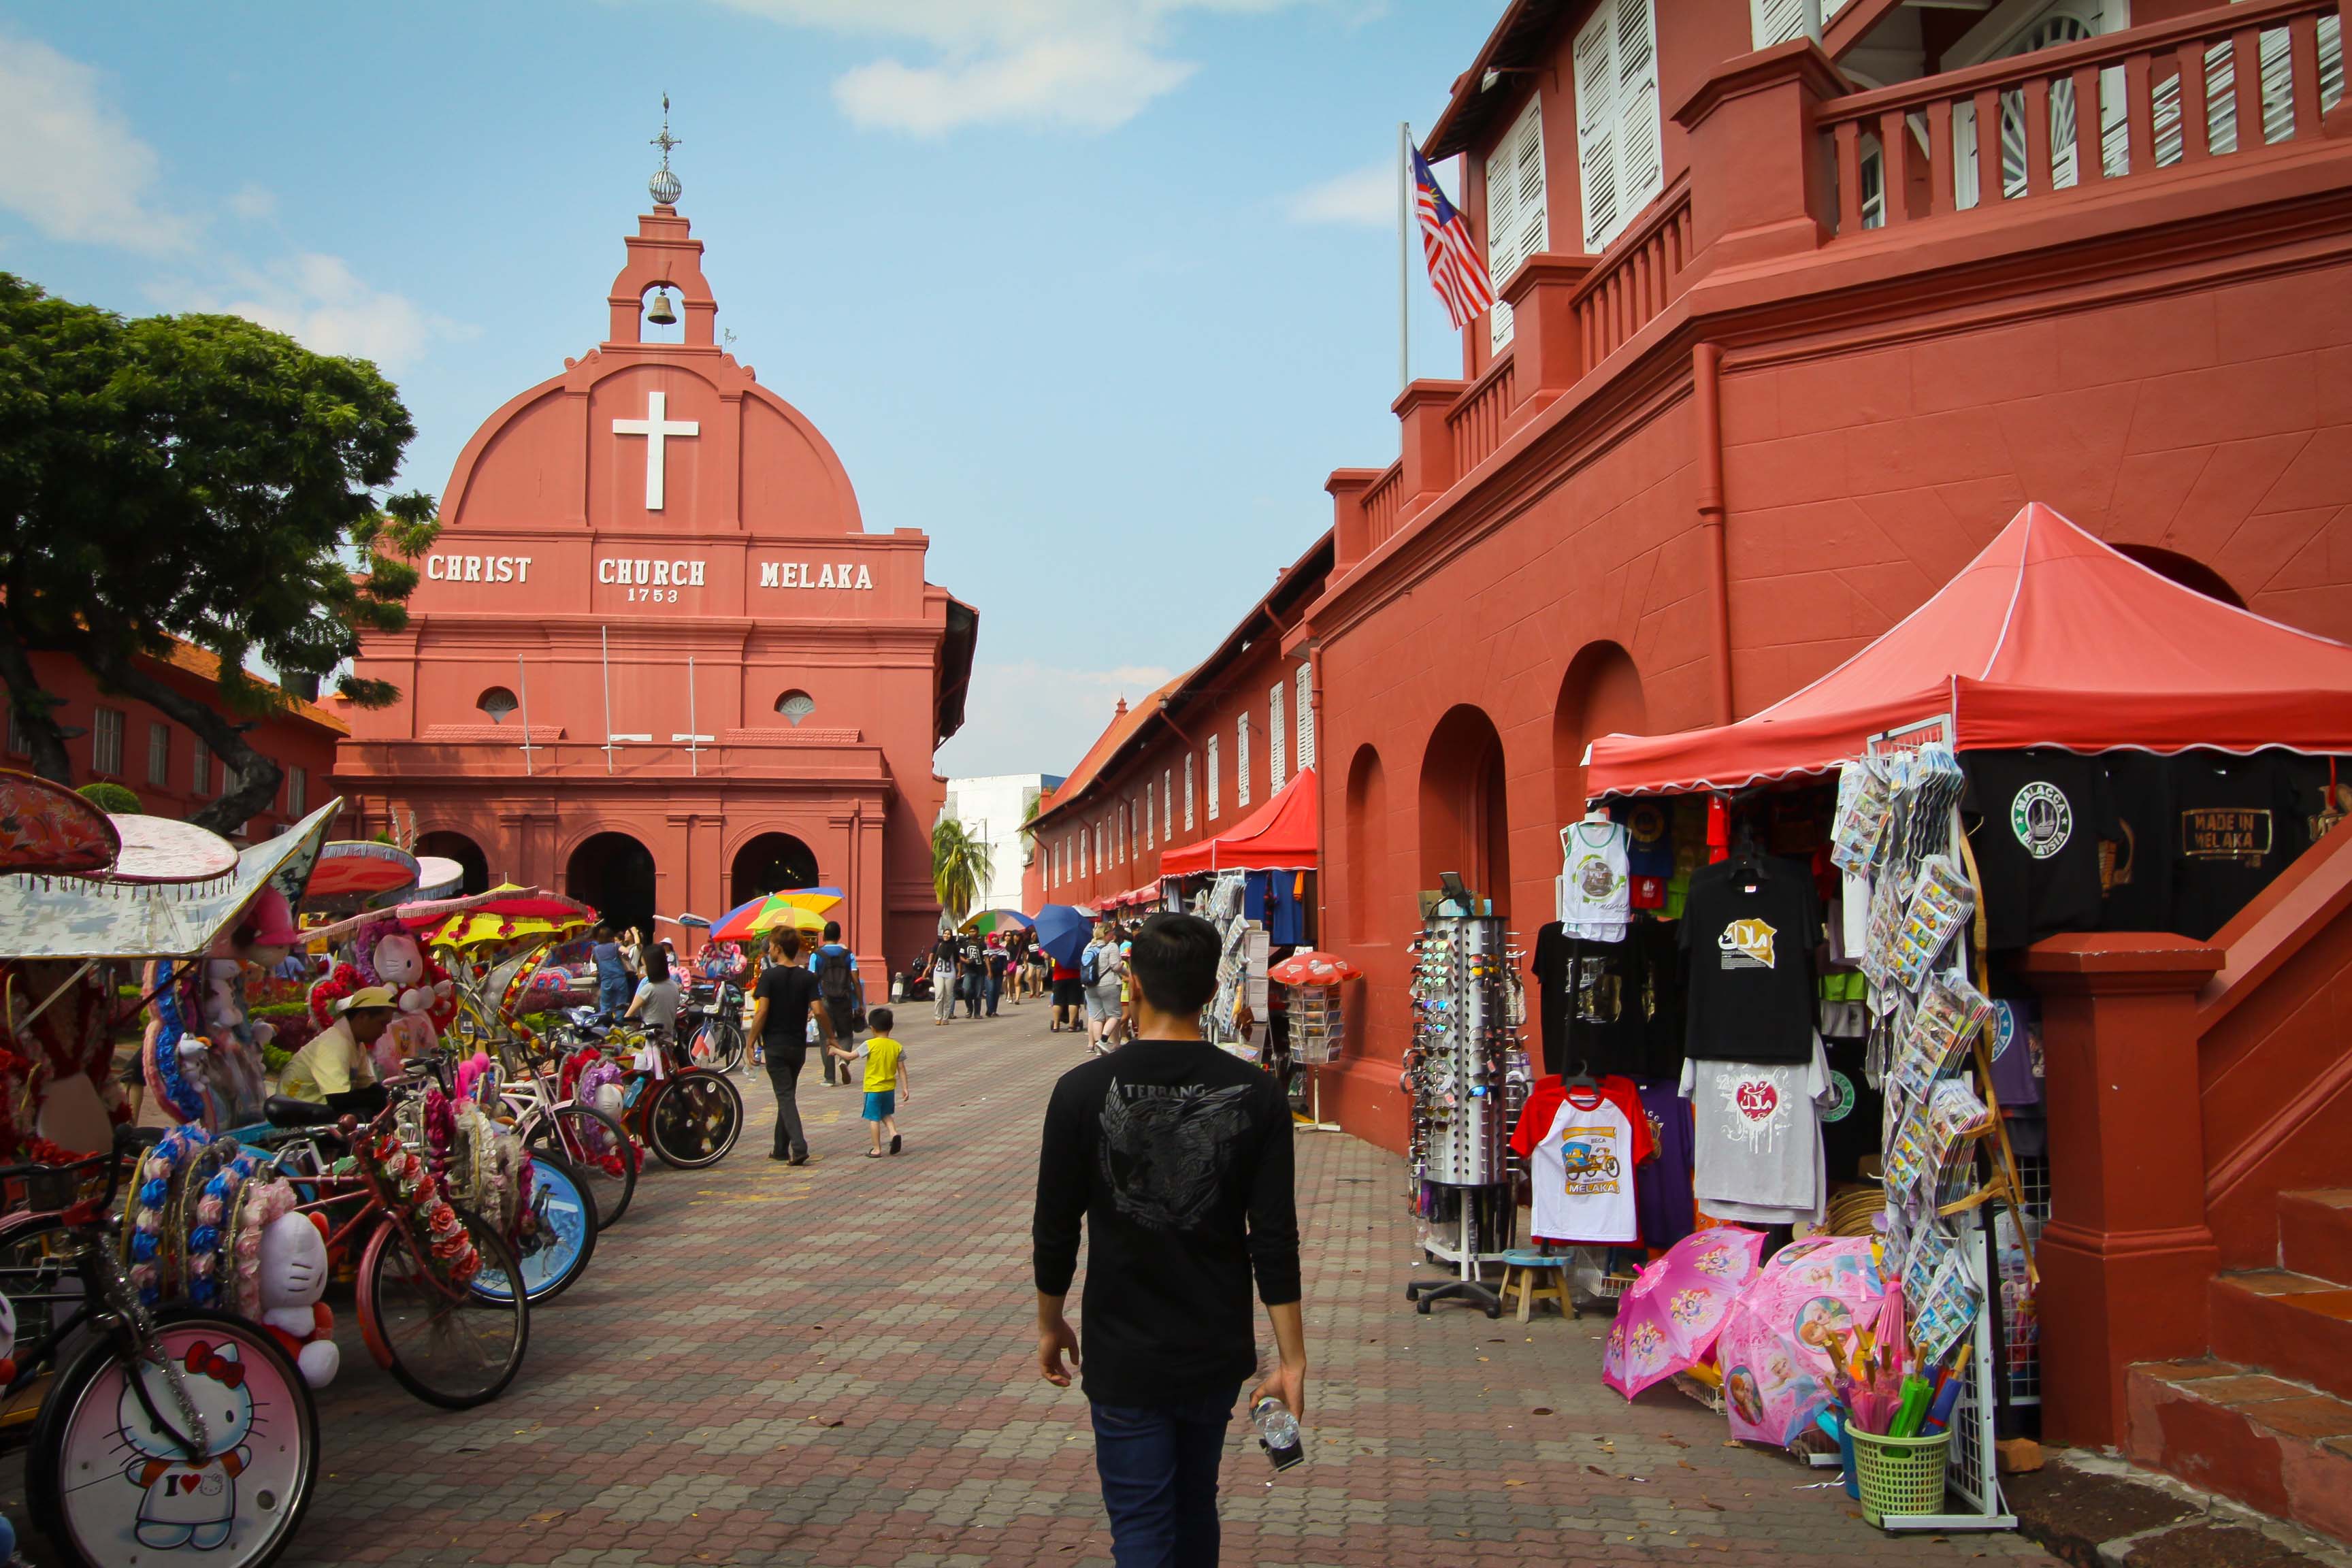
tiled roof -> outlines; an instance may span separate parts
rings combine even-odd
[[[1175,677],[1121,712],[1118,712],[1059,787],[1046,793],[1035,821],[1044,822],[1061,802],[1076,800],[1097,777],[1103,767],[1144,721],[1157,713],[1160,700],[1180,687],[1192,672]]]
[[[212,651],[174,637],[170,652],[159,661],[216,686],[219,680],[220,660]],[[351,733],[348,723],[318,705],[289,694],[289,713],[343,737]],[[271,685],[256,678],[257,684]]]

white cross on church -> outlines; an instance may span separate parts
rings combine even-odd
[[[614,419],[612,428],[616,436],[641,436],[648,438],[645,504],[647,510],[663,510],[666,439],[672,437],[688,437],[698,436],[698,421],[667,421],[666,417],[667,394],[659,390],[648,394],[648,412],[646,419]]]

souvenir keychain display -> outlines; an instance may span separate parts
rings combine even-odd
[[[1520,953],[1500,918],[1444,911],[1478,907],[1465,893],[1444,900],[1412,945],[1413,1042],[1405,1058],[1402,1086],[1412,1100],[1412,1158],[1417,1213],[1424,1223],[1423,1247],[1431,1256],[1456,1266],[1457,1279],[1441,1283],[1413,1282],[1406,1293],[1425,1313],[1433,1300],[1459,1297],[1486,1308],[1489,1318],[1500,1315],[1500,1299],[1480,1280],[1480,1263],[1497,1260],[1514,1241],[1517,1163],[1507,1145],[1510,1128],[1528,1091],[1530,1069],[1520,1035],[1526,1014],[1519,975]],[[1441,1237],[1448,1225],[1457,1230],[1454,1240]]]

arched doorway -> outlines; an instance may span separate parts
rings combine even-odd
[[[581,843],[569,858],[565,876],[565,892],[594,908],[604,920],[616,927],[634,926],[650,931],[655,910],[656,865],[650,849],[625,832],[596,833]]]
[[[1345,835],[1349,903],[1346,928],[1349,940],[1362,942],[1375,934],[1386,878],[1387,823],[1384,777],[1378,752],[1369,743],[1360,746],[1349,767],[1346,789],[1347,816]]]
[[[2159,547],[2127,543],[2113,545],[2116,552],[2174,583],[2242,610],[2246,607],[2242,597],[2215,570],[2190,557]]]
[[[413,851],[419,857],[439,857],[454,861],[462,868],[461,895],[470,895],[486,891],[490,885],[486,855],[477,842],[464,834],[453,831],[436,831],[421,835]]]
[[[1646,729],[1646,708],[1638,671],[1628,651],[1612,641],[1595,641],[1579,651],[1566,670],[1556,703],[1553,729],[1553,773],[1556,820],[1562,827],[1582,817],[1585,809],[1584,753],[1591,741],[1613,732],[1640,734]]]
[[[1456,872],[1474,893],[1491,899],[1497,916],[1509,913],[1510,880],[1505,758],[1499,735],[1486,713],[1466,703],[1450,710],[1433,732],[1423,763],[1419,789],[1420,888],[1436,889],[1443,872]]]
[[[807,845],[792,835],[772,831],[755,836],[738,850],[731,864],[730,879],[730,909],[773,890],[818,885],[819,878],[816,856]]]

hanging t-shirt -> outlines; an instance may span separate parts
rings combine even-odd
[[[1626,829],[1614,822],[1587,818],[1561,831],[1564,863],[1558,882],[1558,916],[1568,934],[1583,940],[1614,942],[1624,939],[1629,912]]]
[[[1642,1047],[1643,1020],[1628,944],[1591,942],[1569,935],[1559,922],[1549,922],[1539,931],[1533,957],[1545,1063],[1549,1069],[1563,1073],[1581,1069],[1596,1075],[1630,1071],[1638,1065]]]
[[[2120,834],[2105,770],[2096,760],[2054,750],[1966,752],[1959,759],[1968,782],[1962,807],[1982,887],[1990,949],[2019,949],[2054,933],[2099,930],[2104,914],[2100,844],[2118,841]]]
[[[2115,816],[2115,837],[2107,853],[2102,930],[2158,932],[2171,930],[2173,887],[2173,841],[2176,835],[2172,793],[2172,759],[2137,752],[2116,752],[2100,757]]]
[[[1685,1056],[1700,1060],[1758,1063],[1803,1062],[1811,1055],[1816,1013],[1814,951],[1821,936],[1821,909],[1809,868],[1803,862],[1771,858],[1751,865],[1734,859],[1707,866],[1694,875],[1679,936],[1687,964]]]
[[[2269,750],[2246,758],[2209,752],[2188,752],[2174,760],[2172,794],[2175,816],[2173,931],[2201,942],[2211,937],[2273,879],[2308,845],[2308,816],[2297,801],[2284,753]]]
[[[1695,1126],[1694,1186],[1701,1212],[1712,1217],[1758,1225],[1790,1224],[1819,1219],[1826,1211],[1827,1180],[1819,1115],[1831,1092],[1829,1071],[1819,1041],[1809,1039],[1807,1057],[1802,1062],[1773,1065],[1713,1061],[1687,1061],[1679,1085],[1682,1094],[1692,1100]]]
[[[1675,1079],[1667,1079],[1642,1082],[1637,1089],[1649,1135],[1656,1149],[1656,1157],[1638,1165],[1635,1174],[1635,1205],[1641,1240],[1646,1247],[1664,1249],[1695,1229],[1691,1106],[1680,1097]]]
[[[1675,857],[1670,812],[1664,801],[1643,798],[1615,803],[1610,807],[1612,817],[1626,829],[1629,905],[1635,910],[1657,910],[1664,905],[1667,883],[1673,872]]]
[[[1634,1194],[1635,1168],[1654,1152],[1647,1122],[1632,1080],[1613,1076],[1596,1085],[1563,1086],[1556,1077],[1539,1080],[1520,1114],[1510,1145],[1528,1161],[1533,1196],[1531,1231],[1538,1238],[1595,1245],[1623,1245],[1639,1239]]]
[[[1882,1142],[1883,1098],[1880,1090],[1871,1088],[1866,1072],[1867,1044],[1863,1039],[1837,1040],[1823,1038],[1823,1051],[1830,1089],[1819,1109],[1826,1173],[1833,1181],[1856,1181],[1862,1159],[1879,1153]]]

